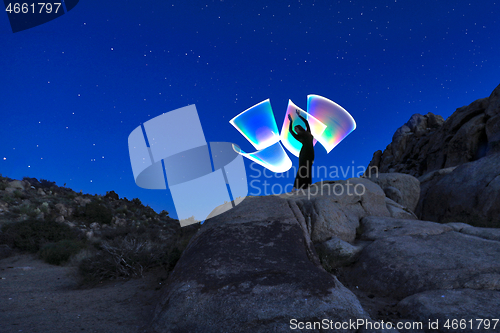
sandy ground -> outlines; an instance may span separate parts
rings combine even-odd
[[[82,332],[114,332],[127,333],[148,332],[147,325],[150,321],[156,304],[160,296],[162,283],[166,277],[166,272],[158,270],[146,273],[143,279],[133,279],[126,281],[110,281],[91,288],[79,286],[74,274],[74,269],[70,266],[55,266],[47,264],[30,254],[17,254],[0,261],[0,333],[21,332],[61,333]]]
[[[30,254],[16,254],[0,261],[0,333],[22,332],[45,333],[95,332],[104,333],[152,333],[148,326],[151,321],[155,307],[160,297],[167,275],[165,271],[160,269],[146,273],[145,278],[105,282],[93,287],[80,286],[75,275],[75,268],[68,266],[56,266],[47,264]],[[398,321],[399,314],[394,312],[395,299],[374,297],[351,286],[351,290],[355,293],[364,308],[370,315],[372,319]]]

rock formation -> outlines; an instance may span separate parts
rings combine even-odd
[[[500,152],[500,84],[488,98],[479,99],[467,106],[458,108],[445,122],[442,117],[429,112],[425,115],[414,114],[406,124],[397,129],[390,144],[386,148],[383,153],[379,151],[375,152],[369,166],[376,166],[380,173],[395,172],[408,174],[419,177],[429,172],[451,167],[477,160],[485,156]]]
[[[317,323],[326,318],[339,323],[360,319],[375,323],[387,322],[428,325],[428,318],[452,318],[455,310],[447,299],[440,299],[442,306],[437,308],[429,301],[433,294],[447,295],[456,302],[464,301],[460,311],[469,313],[468,318],[481,318],[500,314],[500,306],[494,303],[500,296],[500,242],[492,229],[474,227],[461,223],[442,224],[415,220],[410,210],[387,198],[381,187],[369,180],[356,178],[347,180],[317,183],[307,190],[266,197],[248,197],[238,206],[205,222],[191,241],[171,275],[156,310],[151,329],[157,332],[290,332],[294,322]],[[334,327],[328,332],[424,332],[424,330],[348,328],[339,330]],[[392,203],[403,208],[404,218],[398,218],[389,208]],[[487,305],[478,306],[488,292],[491,298]],[[442,321],[438,332],[449,332]],[[347,189],[356,187],[358,192],[347,193]],[[386,175],[385,179],[398,179],[396,175]],[[318,327],[307,331],[320,332]]]
[[[381,173],[388,172],[397,172],[412,175],[420,180],[420,197],[414,211],[419,218],[432,221],[445,222],[457,221],[470,223],[477,226],[500,227],[500,97],[500,84],[488,98],[479,99],[466,106],[459,108],[445,121],[439,116],[429,113],[423,116],[419,114],[413,115],[408,122],[396,131],[391,142],[383,153],[379,151],[375,152],[368,169],[377,170]],[[385,190],[389,197],[398,202],[399,194],[395,189],[387,188]]]

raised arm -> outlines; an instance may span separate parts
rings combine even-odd
[[[302,120],[303,120],[306,125],[306,128],[307,132],[311,133],[310,126],[308,122],[305,118],[301,116],[299,111],[297,110],[296,110],[298,117]]]
[[[294,132],[293,127],[293,121],[291,116],[289,113],[288,117],[289,121],[289,131],[294,138],[298,141],[301,141],[298,138],[297,134]]]

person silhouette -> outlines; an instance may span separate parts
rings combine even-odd
[[[292,116],[288,114],[289,124],[289,131],[296,140],[302,143],[302,147],[299,154],[299,166],[294,183],[294,188],[297,189],[308,188],[312,183],[312,165],[315,157],[313,143],[314,138],[311,132],[309,124],[305,118],[301,116],[299,110],[296,110],[297,116],[306,124],[306,130],[300,125],[295,126],[295,133],[292,126],[293,122]]]

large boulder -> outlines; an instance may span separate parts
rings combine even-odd
[[[408,208],[413,211],[415,210],[420,196],[420,183],[418,179],[410,175],[399,173],[377,173],[366,175],[368,179],[377,184],[383,189],[386,196],[401,205]]]
[[[443,222],[465,222],[476,226],[493,227],[500,227],[500,154],[492,154],[476,161],[463,164],[444,176],[438,181],[430,185],[422,199],[420,214],[420,219]]]
[[[412,211],[405,207],[388,198],[385,198],[386,206],[389,212],[391,217],[395,218],[406,219],[417,220],[418,218],[417,217]]]
[[[194,236],[169,278],[167,286],[156,309],[152,327],[157,332],[289,332],[294,319],[303,322],[313,322],[322,317],[335,321],[348,321],[355,318],[369,318],[354,295],[332,275],[328,273],[309,258],[307,245],[303,228],[295,217],[296,212],[290,207],[287,200],[279,197],[250,197],[231,210],[205,222],[199,232]],[[332,332],[356,332],[355,328],[349,330],[332,330]]]
[[[487,150],[487,154],[491,154],[500,152],[500,89],[495,89],[489,98],[488,106],[485,112],[489,119],[487,120],[485,128],[488,144]]]
[[[19,180],[14,180],[9,182],[7,187],[8,187],[20,190],[25,190],[26,188],[24,182]]]
[[[331,239],[322,243],[315,244],[316,251],[321,261],[322,266],[329,271],[333,270],[335,268],[353,263],[363,248],[363,245],[353,245],[335,237]]]
[[[444,225],[437,223],[425,221],[409,221],[406,219],[399,219],[384,217],[369,216],[364,218],[361,220],[360,235],[359,239],[373,241],[379,239],[396,236],[419,235],[435,235],[454,230],[452,226]]]
[[[500,305],[500,291],[465,289],[459,289],[455,290],[435,290],[427,291],[410,296],[402,300],[398,305],[398,309],[402,314],[422,323],[428,332],[440,332],[444,333],[453,332],[469,333],[470,332],[500,332],[500,323],[491,319],[498,319],[500,314],[499,303]],[[429,322],[437,324],[434,329],[429,330]]]
[[[426,196],[428,189],[434,185],[445,176],[453,171],[456,167],[447,168],[438,170],[430,172],[418,178],[420,185],[420,195],[419,200],[417,206],[415,210],[416,215],[420,217],[422,216],[422,207],[423,201]]]
[[[451,222],[446,224],[448,226],[454,229],[455,231],[470,235],[477,236],[486,239],[500,241],[500,228],[492,228],[474,227],[470,225],[465,223],[455,222]]]
[[[415,229],[401,233],[408,235],[378,238],[372,243],[364,248],[360,255],[358,260],[352,267],[346,268],[345,274],[348,280],[362,288],[380,296],[390,296],[401,299],[426,290],[470,288],[475,289],[500,290],[500,242],[489,240],[452,231],[435,234],[428,234],[432,232],[440,232],[436,229],[432,229],[427,226],[422,230],[422,234],[414,234]],[[371,238],[380,237],[380,230],[371,235],[366,237]],[[388,231],[394,234],[401,232],[393,229]]]
[[[298,191],[279,195],[284,198],[293,206],[297,206],[310,230],[311,242],[316,243],[321,243],[335,237],[347,242],[353,242],[356,236],[356,230],[359,226],[359,220],[366,216],[391,216],[385,202],[385,194],[379,186],[367,179],[361,178],[352,178],[347,180],[320,182],[315,184],[305,191]]]

